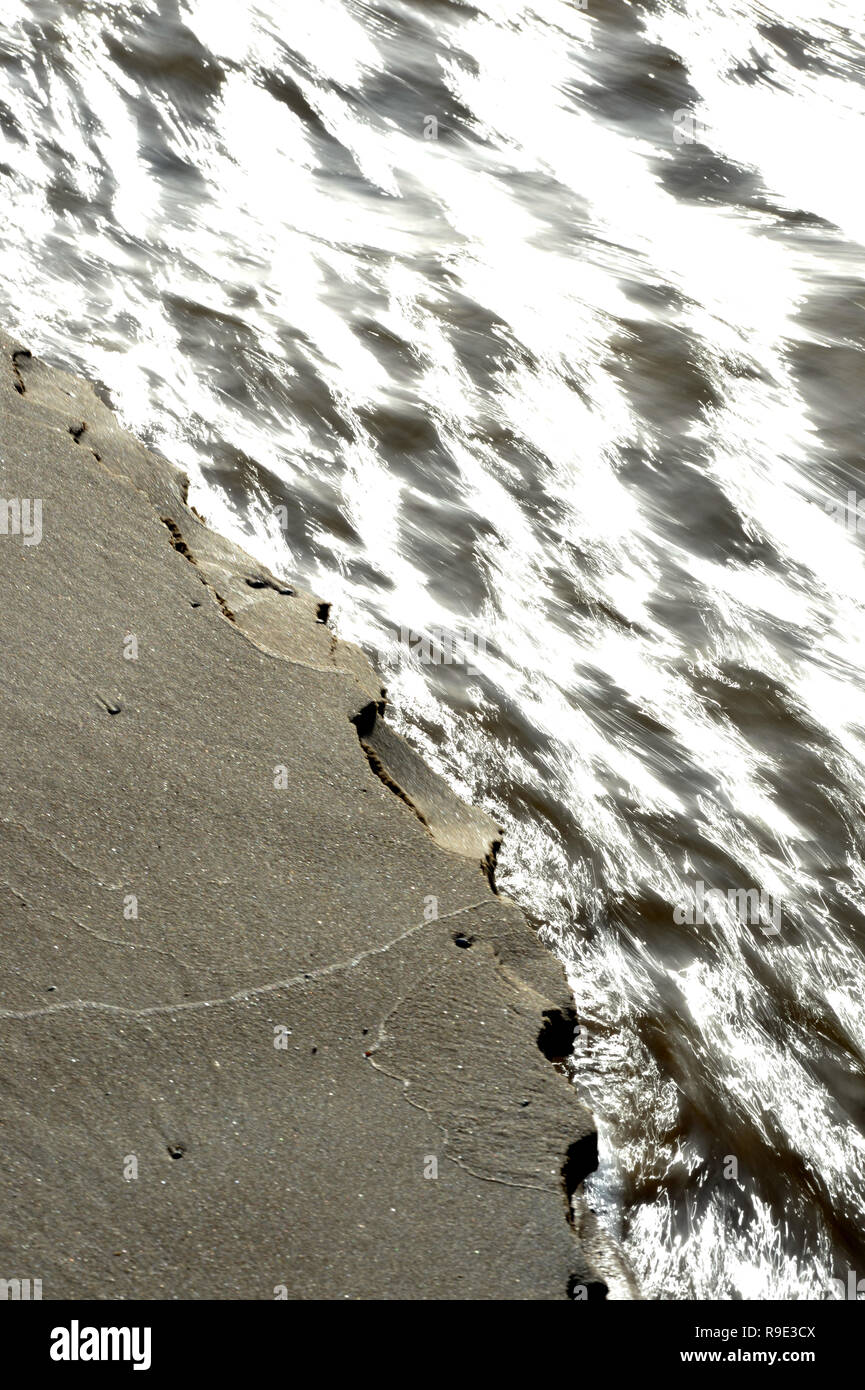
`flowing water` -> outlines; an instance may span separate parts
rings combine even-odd
[[[862,465],[865,329],[865,22],[854,0],[474,0],[0,0],[0,322],[50,359],[102,380],[125,424],[190,472],[197,509],[271,567],[333,601],[337,628],[378,660],[400,729],[464,795],[495,813],[507,831],[497,877],[568,963],[578,1007],[577,1073],[597,1112],[602,1152],[590,1199],[620,1242],[647,1298],[839,1298],[833,1279],[865,1275],[865,689],[865,479]]]

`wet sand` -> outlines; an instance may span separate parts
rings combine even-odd
[[[576,1283],[595,1296],[616,1285],[615,1262],[585,1207],[579,1182],[595,1161],[594,1121],[553,1059],[569,1048],[574,1008],[560,964],[538,942],[517,908],[493,891],[497,827],[455,797],[385,725],[381,683],[361,651],[337,639],[320,599],[296,590],[211,531],[185,503],[185,477],[122,430],[88,384],[45,366],[0,334],[0,496],[12,506],[0,544],[2,935],[0,939],[0,1075],[4,1216],[0,1229],[0,1275],[43,1280],[43,1298],[565,1298]]]

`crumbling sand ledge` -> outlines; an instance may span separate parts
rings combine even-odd
[[[205,526],[185,502],[186,479],[122,430],[88,384],[46,366],[0,333],[0,496],[42,501],[42,540],[0,533],[0,705],[2,712],[0,838],[0,1129],[3,1157],[0,1277],[42,1278],[44,1298],[531,1298],[565,1298],[574,1284],[627,1297],[628,1280],[583,1202],[579,1184],[596,1159],[593,1120],[551,1059],[568,1043],[574,1011],[561,968],[490,882],[497,827],[457,799],[384,724],[381,684],[361,651],[335,638],[320,601],[285,584]]]

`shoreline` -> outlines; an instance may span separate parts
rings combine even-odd
[[[45,365],[0,332],[0,487],[8,521],[0,545],[6,600],[0,613],[0,701],[8,733],[2,759],[5,923],[0,1007],[6,1184],[13,1201],[0,1244],[4,1276],[42,1280],[44,1298],[586,1298],[634,1296],[621,1258],[586,1206],[581,1183],[598,1162],[594,1120],[559,1066],[570,1050],[576,1014],[562,967],[493,884],[499,827],[459,799],[385,722],[386,695],[367,657],[328,627],[329,604],[278,579],[207,525],[186,503],[186,477],[123,430],[87,382]]]

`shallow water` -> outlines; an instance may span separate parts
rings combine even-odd
[[[497,815],[506,830],[497,883],[523,904],[568,964],[578,1006],[577,1072],[598,1114],[602,1159],[590,1193],[650,1298],[833,1298],[850,1268],[865,1277],[865,803],[865,482],[863,470],[865,40],[859,6],[843,1],[526,2],[211,0],[4,0],[0,26],[0,322],[50,359],[101,379],[125,423],[190,472],[197,509],[265,562],[333,601],[336,626],[378,660],[400,729],[461,792]],[[699,886],[744,895],[708,905]]]

